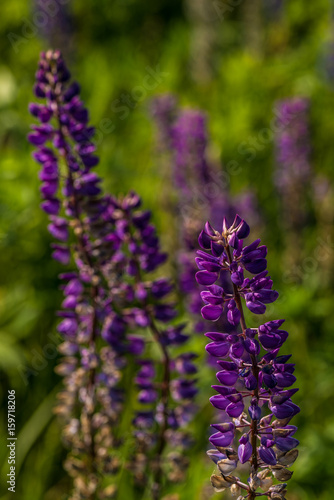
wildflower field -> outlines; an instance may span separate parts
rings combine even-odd
[[[0,28],[0,340],[0,500],[101,500],[193,500],[226,499],[331,500],[334,459],[334,324],[332,319],[334,275],[334,9],[331,1],[304,2],[300,0],[113,0],[12,0],[1,5]]]

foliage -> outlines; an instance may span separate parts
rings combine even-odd
[[[294,400],[302,409],[294,419],[299,427],[300,456],[289,486],[289,500],[331,500],[334,430],[331,412],[333,405],[334,348],[332,318],[333,262],[333,230],[332,165],[334,160],[333,77],[326,69],[332,54],[330,3],[324,0],[306,3],[301,0],[286,0],[280,13],[273,15],[263,12],[259,45],[252,46],[252,24],[246,22],[245,2],[226,11],[222,18],[218,6],[238,3],[227,0],[211,2],[210,23],[206,22],[202,33],[214,31],[216,40],[206,53],[193,53],[192,44],[199,21],[190,15],[185,2],[170,1],[108,0],[72,1],[68,6],[72,16],[71,40],[65,46],[73,74],[82,83],[82,96],[92,114],[91,119],[99,131],[97,138],[102,163],[100,171],[108,191],[121,194],[133,189],[140,193],[147,207],[152,209],[165,249],[171,240],[172,217],[160,203],[165,180],[161,175],[160,162],[154,151],[154,130],[147,110],[150,98],[166,91],[177,95],[182,105],[202,109],[207,113],[210,131],[209,155],[214,162],[223,161],[233,194],[248,186],[256,191],[262,214],[262,234],[251,235],[265,237],[271,257],[269,269],[281,297],[269,310],[264,319],[285,317],[290,336],[286,343],[286,352],[293,352],[300,389]],[[1,270],[0,293],[1,437],[4,445],[6,434],[7,388],[16,389],[18,444],[20,452],[17,497],[23,500],[49,500],[65,498],[70,486],[62,467],[65,454],[59,441],[59,429],[52,412],[55,391],[61,380],[53,371],[58,359],[43,356],[43,348],[53,340],[47,335],[56,332],[55,311],[61,301],[58,278],[59,266],[51,260],[45,215],[40,212],[37,172],[26,137],[31,119],[27,111],[39,52],[49,46],[26,24],[33,21],[33,4],[24,0],[14,0],[1,6],[0,45],[2,57],[0,68],[0,245]],[[266,141],[263,129],[269,129],[277,100],[294,96],[307,97],[310,101],[313,186],[319,174],[329,179],[329,191],[315,199],[309,186],[307,223],[297,233],[302,242],[297,262],[288,260],[294,245],[294,233],[286,237],[286,220],[282,220],[280,201],[273,183],[275,160],[273,140]],[[201,412],[194,423],[197,441],[186,483],[174,488],[183,500],[205,499],[212,491],[207,481],[213,467],[205,455],[212,408],[207,405],[207,387],[214,383],[212,370],[204,366],[199,379]],[[0,450],[2,500],[12,498],[4,486],[7,472],[5,445]],[[211,70],[203,79],[194,78],[199,56],[208,56]],[[125,471],[122,477],[122,498],[136,499]],[[205,338],[194,334],[191,347],[199,353],[204,353]],[[36,374],[30,374],[27,386],[24,380],[24,367],[34,367]],[[19,45],[13,46],[8,33],[21,36]],[[152,70],[158,71],[157,80],[146,79]]]

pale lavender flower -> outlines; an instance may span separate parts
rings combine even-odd
[[[254,225],[259,222],[257,205],[254,193],[250,190],[233,197],[229,193],[225,175],[217,166],[210,163],[207,157],[208,142],[207,119],[205,114],[199,110],[187,109],[177,109],[175,99],[169,96],[160,96],[155,99],[153,109],[158,110],[153,114],[160,137],[165,138],[165,149],[170,155],[170,166],[172,182],[177,189],[178,196],[177,209],[179,216],[179,227],[180,249],[178,253],[178,261],[180,272],[179,282],[181,291],[186,298],[187,309],[196,319],[194,327],[196,332],[203,332],[206,327],[203,320],[199,319],[200,309],[200,303],[198,295],[198,289],[194,276],[193,252],[197,245],[197,236],[203,220],[210,219],[217,227],[222,224],[223,214],[230,216],[234,215],[238,205],[241,214],[247,214]],[[228,322],[224,328],[229,328]],[[173,122],[170,117],[175,117]]]

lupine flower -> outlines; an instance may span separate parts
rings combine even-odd
[[[178,192],[177,208],[180,221],[180,250],[178,254],[178,261],[180,272],[179,283],[180,289],[186,298],[187,309],[195,319],[195,331],[202,333],[205,329],[205,321],[199,319],[201,304],[198,294],[198,289],[194,276],[196,267],[193,260],[193,252],[197,244],[197,237],[200,227],[198,221],[207,218],[212,220],[214,224],[220,225],[222,221],[218,214],[224,213],[231,217],[235,212],[235,207],[239,206],[241,213],[247,213],[253,222],[258,222],[259,218],[254,195],[251,191],[241,193],[233,199],[226,189],[224,175],[220,170],[208,162],[207,156],[208,138],[206,115],[202,112],[190,109],[178,110],[174,99],[169,95],[156,97],[152,106],[160,140],[164,138],[165,149],[171,156],[172,181]],[[224,329],[230,328],[224,312],[220,321],[225,323]],[[230,285],[224,282],[225,287]]]
[[[193,110],[188,110],[181,113],[172,128],[172,142],[175,153],[174,178],[176,187],[180,190],[181,196],[193,196],[193,192],[201,185],[205,185],[210,179],[210,174],[205,155],[205,151],[207,146],[206,123],[206,119],[203,113]]]
[[[221,232],[215,229],[208,223],[200,234],[199,243],[202,249],[198,251],[196,261],[199,269],[195,279],[206,288],[201,294],[204,305],[202,309],[203,318],[216,322],[223,310],[228,309],[227,319],[235,328],[234,332],[211,331],[205,334],[211,340],[205,349],[217,358],[219,369],[217,376],[219,384],[212,386],[218,394],[210,398],[211,404],[222,412],[221,423],[213,424],[215,432],[209,439],[214,448],[208,452],[209,457],[217,464],[220,474],[211,476],[212,485],[219,491],[230,488],[232,492],[246,490],[248,499],[254,499],[260,487],[269,498],[285,499],[286,483],[273,485],[273,480],[286,481],[293,475],[288,469],[296,459],[298,440],[293,436],[298,429],[289,420],[301,410],[290,398],[299,390],[291,387],[297,381],[293,374],[295,365],[289,362],[291,356],[279,352],[289,333],[281,328],[285,320],[275,320],[264,323],[257,328],[246,327],[243,304],[254,314],[264,314],[267,305],[277,299],[278,293],[272,289],[273,283],[266,269],[267,248],[257,240],[245,246],[243,240],[248,237],[250,230],[248,224],[237,215],[231,227],[225,218]],[[250,463],[250,471],[247,485],[234,475],[239,462],[243,464]],[[227,275],[233,289],[232,293],[216,284],[222,272]]]
[[[167,325],[177,314],[174,304],[165,300],[173,288],[169,280],[162,278],[150,279],[148,275],[165,262],[167,255],[160,250],[160,244],[149,211],[142,210],[140,197],[132,192],[120,200],[102,193],[101,180],[92,170],[99,162],[92,140],[94,129],[88,125],[88,112],[79,97],[80,88],[76,82],[70,83],[70,74],[59,52],[50,51],[41,55],[35,88],[36,97],[47,100],[44,104],[31,104],[29,110],[40,122],[29,136],[30,142],[37,147],[33,157],[41,164],[41,182],[42,208],[49,217],[48,231],[59,242],[52,244],[54,259],[76,271],[68,270],[60,276],[64,295],[58,330],[65,340],[59,348],[64,357],[56,372],[64,377],[64,389],[59,396],[60,402],[55,411],[65,420],[64,439],[70,451],[65,467],[74,479],[73,499],[90,498],[96,493],[105,497],[114,493],[114,484],[103,488],[101,479],[115,473],[121,464],[114,451],[123,443],[116,431],[126,400],[126,388],[122,380],[122,373],[129,360],[137,359],[138,368],[135,381],[138,390],[138,409],[133,419],[136,443],[131,469],[136,477],[150,473],[153,475],[153,499],[159,498],[163,469],[170,466],[170,460],[164,452],[170,440],[178,440],[178,457],[182,445],[188,446],[187,436],[182,429],[194,412],[191,402],[196,393],[193,376],[196,371],[191,353],[183,353],[173,360],[170,346],[183,344],[188,338],[183,332],[184,325]],[[149,357],[150,351],[148,345],[153,341],[159,347],[162,361]],[[181,476],[174,465],[174,478]],[[140,462],[144,452],[146,461]]]
[[[169,470],[168,477],[171,481],[184,479],[184,449],[190,446],[189,437],[184,429],[194,413],[193,399],[197,392],[194,379],[197,369],[193,362],[195,355],[188,352],[178,355],[174,360],[171,354],[171,348],[185,343],[188,338],[183,332],[184,325],[168,326],[169,322],[178,315],[174,304],[165,300],[173,289],[170,281],[166,279],[147,280],[146,275],[161,265],[166,259],[166,255],[160,252],[158,239],[147,212],[134,209],[124,211],[124,204],[117,207],[117,212],[127,224],[121,226],[119,237],[122,242],[120,249],[129,258],[123,264],[125,271],[120,282],[128,281],[127,293],[133,296],[133,304],[129,299],[121,308],[123,312],[122,317],[128,326],[134,325],[135,329],[148,327],[151,333],[151,338],[159,345],[162,355],[162,364],[147,357],[149,352],[138,335],[126,338],[131,340],[139,369],[136,375],[135,383],[138,389],[138,409],[133,419],[137,449],[132,459],[131,466],[139,483],[145,483],[150,472],[154,471],[153,498],[159,498],[163,470]],[[164,458],[163,453],[171,444],[174,449],[172,461],[169,453]],[[127,278],[126,274],[130,274],[131,279]],[[150,340],[142,336],[142,340]]]

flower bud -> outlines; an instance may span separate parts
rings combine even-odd
[[[217,465],[222,474],[227,475],[234,470],[237,466],[237,462],[236,460],[224,459],[217,462]]]
[[[210,479],[211,481],[212,486],[215,488],[215,491],[219,492],[223,491],[231,486],[231,483],[227,482],[222,476],[214,475],[212,475]]]

